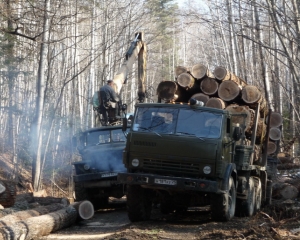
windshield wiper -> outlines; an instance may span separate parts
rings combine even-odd
[[[195,136],[199,139],[203,141],[204,139],[192,133],[184,132],[176,132],[175,136],[176,135],[179,134],[186,135]]]
[[[139,129],[146,130],[150,132],[152,132],[161,137],[162,136],[158,133],[154,131],[150,128],[146,127],[139,127]]]

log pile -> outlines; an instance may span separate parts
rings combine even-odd
[[[267,153],[270,155],[276,152],[277,146],[276,142],[281,138],[281,132],[279,128],[282,123],[282,118],[280,114],[272,112],[270,121],[271,129],[266,129],[266,122],[269,111],[268,105],[264,96],[257,86],[247,84],[244,80],[234,74],[223,67],[216,67],[212,73],[208,67],[202,64],[195,64],[190,68],[182,66],[175,67],[175,81],[163,81],[158,84],[157,91],[159,102],[181,102],[188,103],[191,98],[204,102],[204,106],[221,109],[225,109],[232,113],[243,113],[246,117],[235,116],[232,118],[234,123],[245,127],[246,143],[250,145],[250,141],[252,134],[252,128],[255,121],[255,111],[258,105],[258,127],[256,135],[254,151],[255,152],[253,161],[258,161],[260,157],[261,145],[268,131],[270,136]]]
[[[68,227],[80,220],[89,219],[94,216],[94,208],[91,202],[87,201],[77,202],[70,204],[68,200],[64,198],[44,197],[34,197],[31,192],[26,194],[18,195],[16,198],[16,202],[14,206],[9,208],[0,209],[0,240],[19,239],[35,239],[47,235],[60,229]],[[27,209],[23,209],[25,205]]]

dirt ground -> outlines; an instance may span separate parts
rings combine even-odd
[[[289,205],[287,203],[285,208],[275,208],[276,204],[264,209],[252,217],[236,217],[228,222],[215,222],[211,220],[209,207],[198,208],[190,209],[184,213],[161,214],[158,208],[153,208],[151,220],[142,222],[131,223],[127,216],[126,207],[125,203],[114,205],[107,209],[97,211],[92,219],[82,221],[71,227],[51,234],[40,239],[46,240],[55,239],[83,239],[128,240],[139,239],[143,240],[162,239],[208,239],[267,239],[285,240],[290,239],[300,239],[300,217],[298,217],[298,207],[294,208],[299,204],[294,202],[293,205],[294,210],[288,216],[286,211]],[[272,213],[275,216],[271,217]]]

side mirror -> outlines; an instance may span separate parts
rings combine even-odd
[[[128,118],[123,118],[123,122],[122,129],[123,132],[126,132],[127,128],[127,122],[128,124],[127,119]]]
[[[236,141],[240,140],[242,135],[242,128],[240,126],[236,126],[235,128],[234,126],[233,135],[233,139]]]

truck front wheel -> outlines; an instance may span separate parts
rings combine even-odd
[[[135,185],[128,185],[127,188],[127,204],[128,216],[130,220],[132,222],[149,220],[150,218],[152,207],[151,194],[150,190],[142,188],[141,186]]]
[[[233,218],[233,217],[235,213],[236,201],[236,190],[234,182],[232,177],[230,177],[229,180],[229,188],[227,193],[223,194],[217,194],[212,197],[211,205],[212,219],[218,221],[228,221]]]
[[[237,199],[237,216],[243,217],[244,216],[251,216],[253,215],[255,211],[256,197],[255,186],[254,179],[255,178],[251,177],[249,179],[247,196],[246,199]]]

